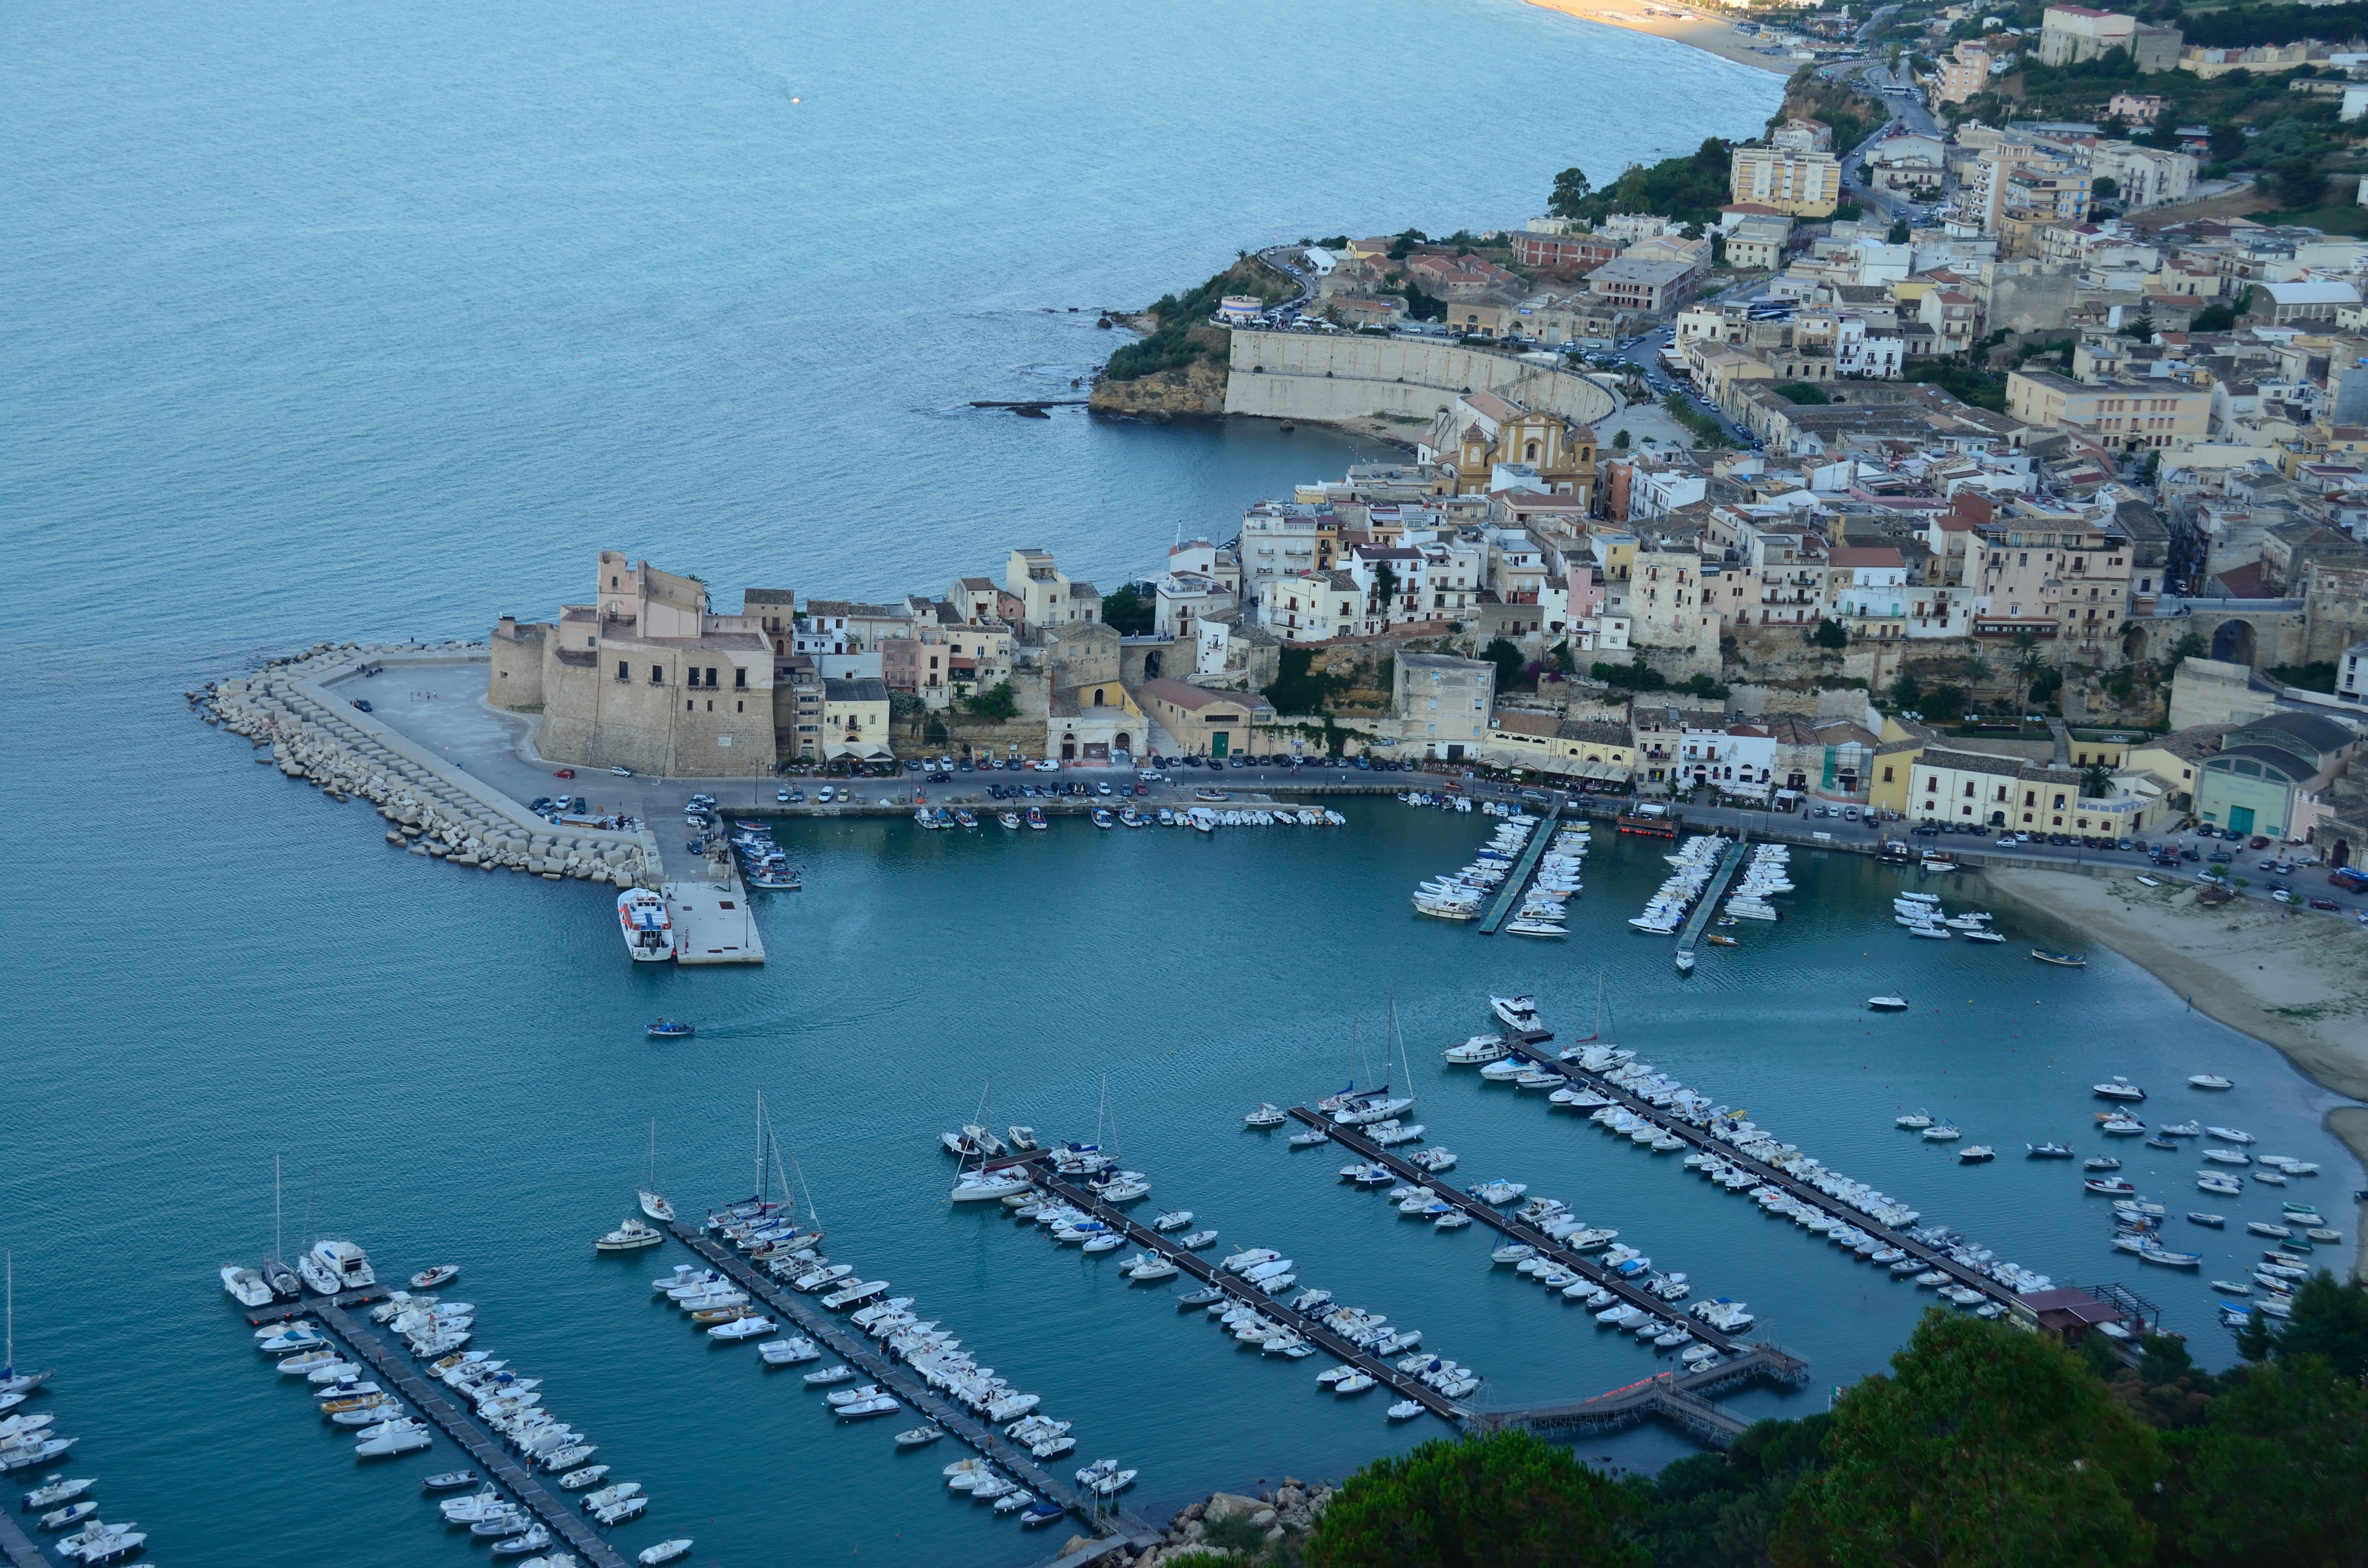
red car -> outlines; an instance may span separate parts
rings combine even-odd
[[[2312,897],[2307,902],[2309,907],[2315,910],[2332,912],[2340,912],[2342,906],[2336,901],[2321,897]]]
[[[562,768],[555,771],[553,776],[562,778],[573,778],[577,776],[573,768]]]
[[[2267,847],[2270,841],[2265,835],[2255,835],[2250,841],[2249,846],[2251,849],[2258,850]]]

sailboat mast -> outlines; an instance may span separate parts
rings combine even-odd
[[[272,1262],[279,1263],[284,1245],[281,1190],[281,1158],[275,1155],[275,1233]]]
[[[757,1137],[756,1157],[759,1179],[757,1199],[760,1204],[763,1200],[765,1172],[766,1127],[761,1088],[757,1093]]]

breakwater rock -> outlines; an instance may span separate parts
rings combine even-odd
[[[269,750],[268,758],[284,776],[306,781],[335,800],[365,799],[390,825],[385,840],[451,865],[656,889],[662,873],[654,842],[645,833],[575,831],[555,827],[481,785],[457,778],[375,721],[317,692],[316,682],[366,662],[379,664],[418,658],[467,656],[469,644],[429,648],[318,644],[293,658],[273,660],[247,678],[220,682],[187,694],[193,710],[208,722]]]

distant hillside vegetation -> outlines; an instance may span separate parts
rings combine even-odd
[[[1103,371],[1105,381],[1126,381],[1186,366],[1225,342],[1221,333],[1194,333],[1194,327],[1205,327],[1225,294],[1256,296],[1268,305],[1289,298],[1298,291],[1292,279],[1254,257],[1245,257],[1182,296],[1166,295],[1150,306],[1146,313],[1156,323],[1156,329],[1143,340],[1119,348],[1110,357]]]

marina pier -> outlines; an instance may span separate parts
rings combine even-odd
[[[1319,1113],[1298,1106],[1290,1114],[1331,1133],[1333,1142],[1404,1176],[1408,1182],[1429,1188],[1478,1222],[1492,1227],[1508,1238],[1532,1246],[1536,1251],[1619,1297],[1622,1301],[1667,1320],[1678,1315],[1673,1304],[1608,1271],[1584,1255],[1568,1250],[1540,1231],[1520,1222],[1496,1207],[1471,1195],[1434,1182],[1437,1178],[1363,1137],[1351,1128],[1333,1124]],[[1705,1324],[1691,1323],[1688,1326],[1698,1339],[1713,1346],[1724,1357],[1740,1357],[1744,1352],[1742,1343]]]
[[[1503,886],[1498,897],[1480,924],[1479,930],[1484,935],[1495,935],[1504,920],[1521,896],[1547,845],[1551,842],[1559,812],[1550,807],[1539,812],[1539,819],[1532,828],[1529,841]]]
[[[1182,1273],[1290,1327],[1324,1350],[1441,1418],[1460,1423],[1469,1419],[1470,1411],[1386,1361],[1362,1350],[1309,1314],[1298,1312],[1244,1279],[1213,1266],[1109,1205],[1091,1191],[1039,1172],[1038,1185],[1116,1229],[1129,1239],[1175,1263]]]
[[[1653,1415],[1668,1420],[1710,1448],[1725,1449],[1752,1424],[1713,1403],[1709,1397],[1761,1378],[1795,1387],[1806,1381],[1807,1364],[1771,1346],[1756,1344],[1733,1361],[1690,1374],[1668,1371],[1577,1403],[1476,1414],[1472,1426],[1482,1433],[1519,1426],[1543,1436],[1566,1438],[1600,1434],[1625,1427]]]
[[[1691,958],[1703,932],[1716,915],[1718,904],[1748,854],[1748,829],[1739,830],[1736,839],[1723,854],[1720,863],[1681,931],[1677,943],[1676,952],[1680,969],[1691,967]]]
[[[346,1309],[370,1300],[366,1293],[305,1301],[285,1312],[264,1311],[249,1318],[253,1324],[312,1315],[351,1351],[353,1356],[470,1455],[488,1477],[508,1489],[535,1517],[594,1568],[629,1568],[627,1560],[607,1543],[586,1518],[552,1494],[482,1426]]]
[[[1651,1121],[1700,1151],[1711,1153],[1769,1186],[1779,1187],[1802,1202],[1826,1212],[1848,1211],[1852,1224],[1924,1264],[1928,1269],[1942,1271],[1956,1283],[1980,1291],[2001,1306],[2011,1309],[2016,1298],[2004,1285],[1954,1261],[1930,1244],[1918,1242],[1844,1201],[1757,1159],[1612,1083],[1553,1057],[1532,1057],[1539,1069],[1562,1075],[1567,1083],[1605,1096],[1622,1108]]]
[[[50,1568],[39,1549],[17,1524],[13,1517],[0,1512],[0,1558],[4,1558],[10,1568]]]
[[[1134,1551],[1158,1540],[1160,1530],[1136,1515],[1110,1506],[1097,1507],[1097,1498],[1043,1471],[1027,1449],[1007,1439],[991,1426],[936,1393],[912,1370],[796,1293],[785,1290],[730,1249],[681,1220],[668,1225],[674,1236],[746,1292],[792,1322],[813,1340],[826,1346],[939,1426],[1001,1467],[1041,1497],[1054,1501],[1092,1529],[1110,1531]]]

